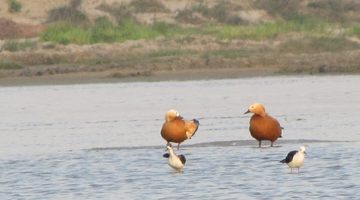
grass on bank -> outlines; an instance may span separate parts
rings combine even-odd
[[[123,42],[127,40],[152,39],[162,36],[165,37],[175,37],[181,35],[193,34],[194,33],[193,29],[186,29],[175,25],[162,22],[158,22],[151,25],[142,25],[131,20],[127,20],[123,22],[118,26],[113,25],[106,17],[102,17],[97,20],[93,26],[80,26],[63,21],[51,24],[41,35],[41,39],[44,41],[51,41],[63,44],[68,44],[72,43],[79,44],[106,43],[119,42]]]
[[[335,25],[314,18],[303,16],[298,16],[291,19],[292,20],[282,21],[268,22],[260,24],[254,25],[232,26],[228,25],[222,26],[211,26],[206,28],[206,32],[215,36],[222,39],[233,39],[256,40],[258,41],[263,40],[273,39],[283,34],[290,33],[299,33],[307,35],[327,35],[331,34],[331,30],[335,28]]]
[[[354,36],[360,38],[360,24],[356,24],[351,26],[345,31],[347,31],[347,35],[352,36]]]
[[[315,18],[301,16],[297,16],[290,20],[284,21],[269,22],[253,25],[214,25],[210,24],[198,27],[181,27],[175,24],[171,24],[163,22],[157,22],[150,25],[137,23],[135,20],[125,20],[116,26],[105,17],[98,18],[93,25],[76,25],[69,22],[60,21],[52,24],[42,33],[41,37],[43,41],[51,41],[63,44],[75,43],[76,44],[82,44],[122,42],[129,40],[152,39],[159,37],[165,37],[169,38],[184,37],[194,35],[211,35],[221,39],[231,39],[254,40],[259,41],[273,39],[287,33],[298,33],[311,36],[331,36],[333,31],[338,28],[336,24],[332,24]],[[359,35],[359,26],[351,28],[351,34],[355,35]]]

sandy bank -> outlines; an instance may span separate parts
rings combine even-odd
[[[146,76],[131,76],[119,78],[113,77],[109,77],[106,72],[83,72],[68,74],[49,75],[29,77],[20,77],[0,78],[0,86],[20,86],[43,85],[55,85],[78,84],[105,83],[128,82],[138,82],[169,81],[203,80],[214,79],[239,78],[244,78],[260,76],[268,76],[279,75],[275,69],[255,68],[244,69],[234,68],[228,68],[224,69],[188,69],[177,71],[158,71]]]

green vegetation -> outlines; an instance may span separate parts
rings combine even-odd
[[[22,8],[21,2],[20,4],[17,0],[8,0],[8,8],[9,12],[13,13],[18,12],[20,12]]]
[[[255,25],[231,26],[230,25],[222,26],[209,26],[206,30],[207,33],[214,35],[219,38],[224,39],[236,39],[259,40],[264,40],[273,39],[282,34],[289,33],[301,33],[309,35],[324,35],[331,34],[331,30],[336,27],[335,26],[325,22],[315,19],[307,17],[297,17],[287,21],[268,22],[266,23]]]
[[[36,48],[36,42],[29,40],[22,41],[12,40],[8,40],[2,45],[1,50],[4,51],[9,51],[13,52],[20,51],[32,50]]]
[[[152,39],[160,37],[164,37],[172,39],[187,38],[197,35],[206,35],[213,36],[221,40],[234,40],[232,39],[262,41],[295,37],[329,38],[349,36],[360,37],[360,26],[341,23],[348,11],[355,11],[360,9],[360,3],[352,2],[339,2],[335,0],[327,0],[313,1],[306,5],[297,0],[255,0],[252,5],[258,9],[263,9],[270,15],[274,17],[274,20],[266,22],[250,23],[245,21],[238,16],[238,11],[243,9],[236,4],[222,0],[211,6],[209,6],[205,0],[198,0],[194,1],[188,6],[184,10],[180,10],[175,18],[179,22],[198,24],[195,26],[183,26],[179,24],[172,24],[156,21],[152,24],[145,24],[138,22],[135,16],[138,12],[148,12],[152,13],[161,12],[168,12],[165,6],[159,0],[133,0],[128,3],[114,4],[113,5],[103,4],[97,8],[110,14],[111,18],[103,17],[98,18],[95,22],[90,23],[84,13],[80,11],[81,0],[72,0],[70,6],[60,7],[49,12],[49,22],[53,22],[43,33],[40,38],[44,41],[51,41],[62,44],[67,44],[71,43],[80,44],[123,42],[127,40]],[[330,13],[335,11],[342,14],[335,20],[326,16]]]
[[[110,43],[113,42],[123,42],[127,40],[152,39],[163,36],[168,38],[185,37],[193,35],[211,35],[221,39],[232,39],[255,40],[259,41],[264,40],[274,39],[285,34],[292,33],[299,33],[310,36],[325,36],[332,37],[334,30],[338,29],[338,25],[329,23],[325,21],[312,17],[299,15],[293,15],[290,20],[282,21],[268,22],[259,24],[247,25],[209,25],[197,27],[180,27],[179,25],[162,22],[156,22],[152,25],[142,24],[130,19],[124,20],[118,25],[114,25],[108,18],[104,17],[98,18],[93,25],[83,26],[68,22],[57,22],[49,26],[44,32],[41,37],[43,41],[52,41],[64,44],[74,43],[77,44],[86,44],[104,42]],[[358,26],[354,26],[347,33],[357,36],[359,32]]]
[[[2,43],[0,51],[29,51],[14,54],[6,53],[1,54],[0,69],[21,69],[22,65],[45,65],[39,69],[34,67],[33,71],[21,70],[26,75],[35,75],[65,73],[81,71],[112,71],[114,77],[147,76],[157,70],[183,69],[187,68],[250,67],[275,67],[282,68],[284,72],[322,72],[354,70],[359,71],[358,59],[360,47],[360,14],[360,3],[356,1],[320,0],[313,1],[286,0],[211,1],[201,0],[188,1],[184,9],[171,13],[177,5],[170,5],[166,2],[158,0],[136,0],[104,3],[96,8],[102,12],[94,12],[86,10],[88,5],[81,6],[82,0],[69,0],[70,4],[50,10],[45,30],[40,35],[41,43],[31,40],[9,40]],[[88,50],[88,47],[62,47],[57,44],[75,44],[82,45],[98,43],[121,43],[129,40],[154,40],[150,42],[145,41],[133,42],[122,45],[98,45],[105,48]],[[13,26],[14,32],[23,31],[21,26]],[[8,0],[10,7],[10,2],[18,3],[19,0]],[[36,47],[40,51],[28,52]],[[49,67],[60,63],[64,66]],[[76,49],[79,53],[68,50]],[[16,74],[9,70],[8,74]],[[104,17],[93,18],[100,15]]]
[[[51,41],[56,42],[62,44],[67,44],[71,43],[80,44],[86,44],[90,43],[90,33],[82,28],[76,26],[67,22],[59,22],[49,26],[41,35],[42,40],[47,41]]]
[[[348,35],[358,37],[360,38],[360,24],[356,24],[358,25],[349,26],[351,27],[347,28],[347,30],[346,30]]]
[[[21,69],[23,66],[19,64],[12,62],[4,61],[0,61],[0,69],[3,70],[19,69]]]
[[[144,25],[137,23],[132,20],[127,20],[122,23],[118,26],[113,25],[106,17],[98,18],[93,26],[89,26],[83,27],[67,22],[58,22],[51,25],[42,33],[41,38],[44,41],[53,41],[62,44],[67,44],[71,43],[80,44],[85,44],[105,42],[105,43],[118,42],[123,42],[127,40],[152,39],[160,36],[171,37],[175,37],[178,35],[182,35],[191,34],[192,29],[188,28],[189,29],[182,28],[174,25],[161,22],[150,25]]]

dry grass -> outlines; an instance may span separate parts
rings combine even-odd
[[[157,0],[134,0],[130,2],[129,5],[136,13],[148,13],[165,12],[169,12],[169,10],[163,5],[161,1]]]
[[[49,11],[47,21],[48,23],[60,21],[64,21],[75,24],[81,25],[86,24],[88,23],[87,16],[80,10],[81,2],[83,0],[72,0],[69,6],[63,6],[56,8],[53,9]]]

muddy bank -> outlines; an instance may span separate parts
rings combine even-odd
[[[175,81],[198,80],[244,78],[256,77],[290,75],[321,75],[348,74],[360,74],[359,70],[353,73],[345,72],[321,72],[322,68],[314,69],[315,73],[311,72],[283,72],[278,68],[262,68],[227,68],[209,69],[210,68],[195,69],[166,70],[147,72],[120,72],[117,70],[116,72],[110,71],[82,72],[49,75],[33,76],[27,76],[5,77],[0,78],[0,86],[19,86],[42,85],[55,85],[78,84],[105,83],[128,82],[143,82],[166,81]]]
[[[25,24],[17,23],[11,20],[3,18],[0,18],[0,40],[5,39],[25,38],[29,38],[38,36],[44,29],[46,25],[37,25]]]
[[[360,52],[353,52],[345,54],[341,54],[297,55],[288,55],[280,57],[265,56],[261,57],[253,57],[234,59],[212,58],[205,59],[191,57],[165,58],[147,61],[132,61],[116,63],[90,65],[82,64],[64,64],[56,65],[28,66],[21,69],[4,70],[0,70],[0,86],[25,85],[70,84],[93,83],[121,82],[136,81],[156,81],[179,80],[197,80],[212,79],[235,78],[242,78],[258,76],[291,75],[332,74],[360,74],[360,69],[358,61],[360,58]]]
[[[236,40],[227,41],[208,37],[196,37],[179,40],[169,40],[165,39],[129,41],[125,43],[81,45],[56,45],[49,43],[42,43],[35,39],[30,42],[34,43],[31,50],[26,49],[13,52],[4,50],[0,54],[0,85],[23,84],[57,84],[120,81],[137,81],[178,80],[218,78],[231,78],[253,76],[292,74],[327,74],[340,73],[349,74],[360,73],[360,50],[356,48],[352,49],[342,49],[334,51],[313,52],[309,49],[282,50],[282,45],[288,41],[278,41],[260,42]]]
[[[65,74],[47,75],[26,77],[22,76],[14,77],[6,77],[0,78],[0,86],[15,86],[38,85],[54,85],[77,84],[105,83],[126,82],[142,82],[165,81],[170,81],[203,80],[214,79],[237,78],[243,78],[259,76],[265,76],[280,75],[274,70],[263,68],[242,69],[230,68],[226,68],[222,69],[185,69],[177,71],[157,71],[150,74],[133,73],[126,75],[122,75],[121,77],[109,76],[109,72],[106,71],[102,72],[81,72]]]

